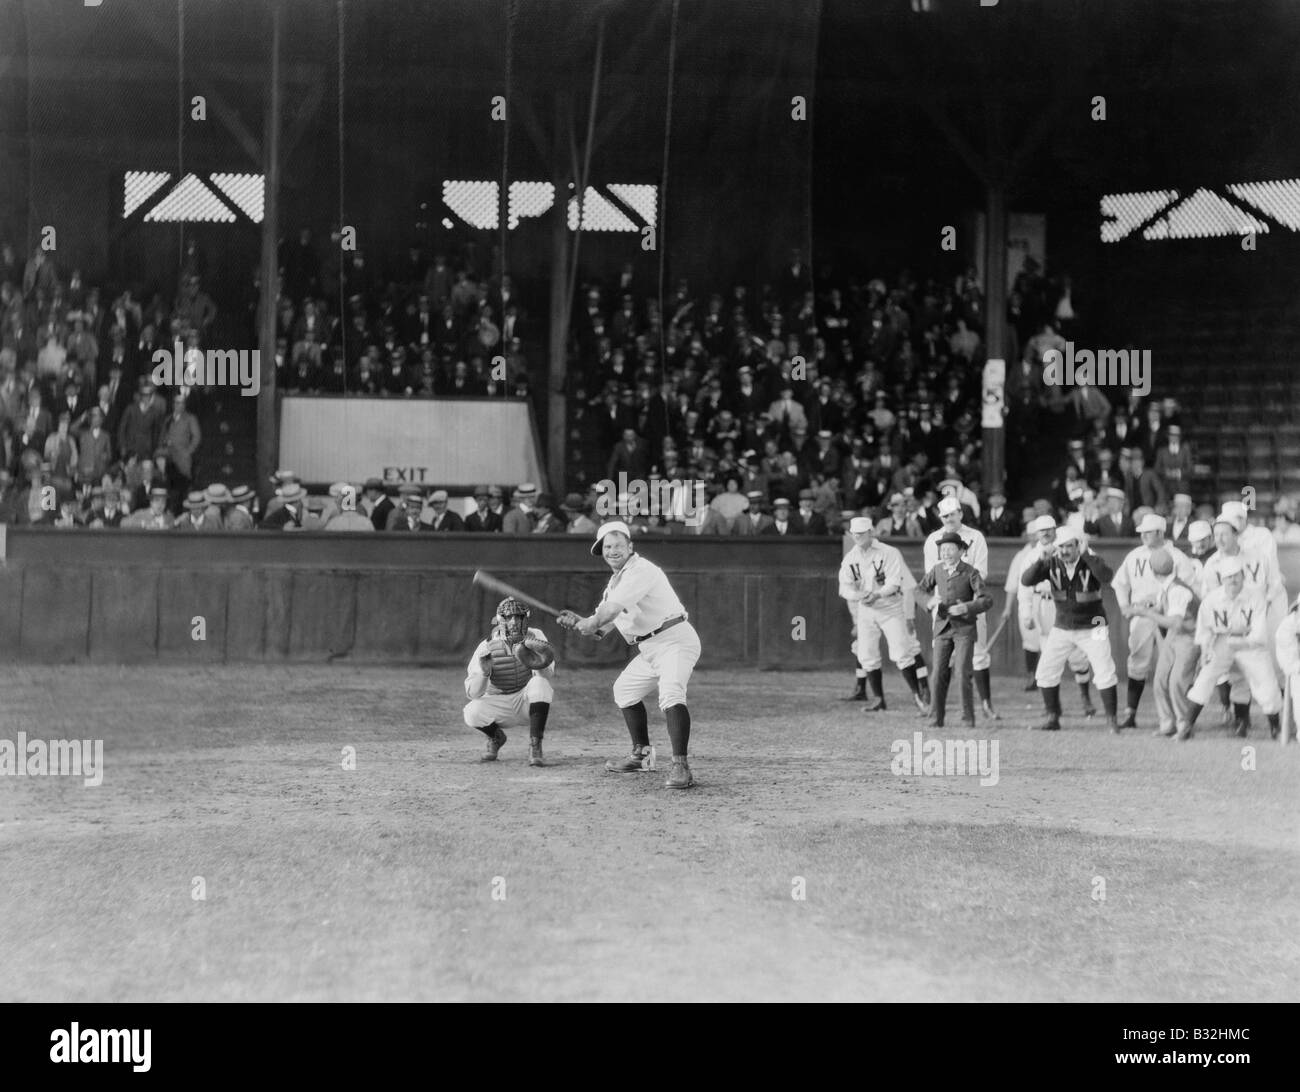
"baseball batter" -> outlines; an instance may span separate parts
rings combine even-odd
[[[920,711],[928,714],[930,704],[921,649],[907,612],[916,583],[897,548],[876,540],[874,526],[870,518],[859,516],[850,521],[850,531],[854,544],[841,563],[838,580],[839,594],[856,612],[856,653],[866,676],[869,695],[864,711],[885,710],[880,639],[884,634],[890,656],[902,674]]]
[[[1136,728],[1136,711],[1147,681],[1155,666],[1157,651],[1157,624],[1137,607],[1154,608],[1161,596],[1161,579],[1151,570],[1152,551],[1166,549],[1174,560],[1174,576],[1189,585],[1195,580],[1195,571],[1186,555],[1165,541],[1166,519],[1154,514],[1145,515],[1136,529],[1142,544],[1128,553],[1116,574],[1112,585],[1121,614],[1129,621],[1126,670],[1127,686],[1126,706],[1120,724],[1121,728]]]
[[[987,543],[982,533],[974,528],[962,525],[962,504],[956,497],[947,496],[938,503],[937,511],[944,526],[929,535],[924,543],[923,564],[927,573],[940,561],[938,543],[945,533],[957,533],[970,547],[960,558],[979,571],[981,577],[987,582],[989,565]],[[977,616],[976,640],[973,661],[976,690],[980,698],[984,714],[990,719],[1000,719],[992,705],[990,677],[991,660],[987,648],[987,613]],[[938,599],[932,595],[927,605],[931,611],[932,623],[937,620]]]
[[[529,766],[545,766],[542,745],[548,714],[553,699],[554,653],[542,630],[527,627],[530,608],[513,598],[505,598],[498,606],[491,635],[478,645],[469,663],[465,686],[468,703],[464,709],[464,723],[488,736],[486,751],[480,762],[496,762],[499,751],[507,741],[503,724],[528,724],[530,731]]]
[[[659,707],[664,711],[673,754],[672,768],[664,786],[682,790],[695,785],[688,758],[691,722],[687,701],[688,684],[702,650],[699,638],[663,569],[634,551],[629,526],[623,521],[609,521],[599,528],[590,553],[602,557],[613,572],[594,614],[584,618],[569,610],[561,613],[559,623],[586,636],[596,636],[614,628],[639,652],[627,665],[613,685],[613,697],[623,713],[632,743],[632,751],[625,759],[608,761],[605,768],[613,772],[637,772],[654,768],[653,750],[650,745],[647,712],[643,699],[657,687]]]
[[[1268,649],[1266,593],[1258,586],[1247,587],[1245,570],[1239,557],[1229,557],[1219,562],[1217,569],[1223,583],[1208,593],[1198,610],[1195,639],[1202,652],[1200,669],[1190,691],[1187,718],[1176,726],[1179,739],[1190,738],[1198,715],[1213,693],[1217,682],[1235,666],[1245,678],[1251,695],[1268,718],[1271,733],[1275,738],[1279,734],[1282,697]],[[1247,727],[1239,722],[1235,734],[1244,737]]]
[[[1113,574],[1108,564],[1087,547],[1086,539],[1072,527],[1060,528],[1053,543],[1040,547],[1040,555],[1025,569],[1020,581],[1026,589],[1046,580],[1057,612],[1054,623],[1044,642],[1035,677],[1042,694],[1047,717],[1037,728],[1054,731],[1060,729],[1059,681],[1073,650],[1081,652],[1090,662],[1103,703],[1108,726],[1117,733],[1117,675],[1111,651],[1108,625],[1103,602],[1103,589]]]

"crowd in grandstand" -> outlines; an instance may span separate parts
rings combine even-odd
[[[109,300],[39,248],[24,262],[7,242],[0,251],[0,521],[68,526],[171,526],[211,531],[261,526],[319,528],[337,523],[340,496],[354,496],[366,520],[343,519],[350,529],[585,532],[594,518],[617,511],[641,532],[750,535],[838,534],[851,516],[870,512],[887,538],[922,538],[938,527],[937,501],[958,496],[972,525],[995,537],[1021,534],[1024,503],[1101,537],[1129,537],[1147,509],[1168,517],[1176,530],[1213,508],[1194,506],[1196,467],[1174,400],[1042,383],[1043,354],[1061,348],[1078,323],[1068,277],[1049,281],[1030,260],[1016,281],[1008,314],[1013,363],[1006,378],[1006,452],[1011,493],[982,493],[980,418],[984,299],[973,269],[949,282],[900,274],[894,283],[812,271],[799,251],[769,284],[698,294],[680,280],[664,300],[627,265],[609,283],[584,282],[571,320],[570,423],[577,442],[565,503],[528,485],[479,488],[472,505],[439,489],[338,482],[327,496],[310,497],[291,474],[263,514],[250,487],[207,482],[194,463],[203,435],[186,387],[156,389],[147,365],[158,346],[204,347],[218,310],[202,286],[203,253],[189,244],[174,301],[155,294],[144,306],[126,289]],[[475,263],[414,248],[380,276],[360,253],[316,244],[307,228],[281,245],[277,330],[278,383],[284,390],[401,397],[528,395],[531,383],[524,350],[530,319],[509,277],[476,276]],[[620,484],[639,480],[676,489],[667,505],[638,507]],[[1295,503],[1284,497],[1273,514],[1278,541],[1300,541]],[[1026,483],[1054,459],[1060,470],[1036,499]]]

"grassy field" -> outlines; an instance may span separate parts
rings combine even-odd
[[[1005,679],[995,691],[1005,719],[975,733],[999,741],[999,783],[982,787],[978,777],[894,776],[890,745],[921,726],[892,668],[886,675],[892,710],[872,715],[836,700],[851,687],[850,673],[698,673],[693,686],[695,791],[669,792],[659,774],[607,775],[604,758],[627,752],[627,737],[609,696],[610,671],[563,672],[546,745],[551,768],[526,766],[527,729],[513,729],[498,765],[478,765],[482,737],[462,726],[459,671],[253,666],[194,671],[170,668],[3,668],[0,737],[103,738],[105,775],[99,788],[70,777],[0,777],[0,999],[47,1000],[1127,1000],[1296,1000],[1300,978],[1300,746],[1278,747],[1260,723],[1251,740],[1255,770],[1211,714],[1192,743],[1153,739],[1148,695],[1143,730],[1115,738],[1098,721],[1083,721],[1067,685],[1065,731],[1051,735],[1024,730],[1040,714],[1036,697]],[[667,752],[662,715],[652,712],[652,738]],[[356,748],[355,770],[342,769],[346,747]]]

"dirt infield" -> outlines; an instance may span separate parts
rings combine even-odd
[[[608,694],[612,671],[562,672],[546,745],[551,768],[526,767],[527,729],[513,729],[498,765],[478,765],[481,737],[463,727],[458,671],[335,667],[9,668],[1,672],[0,738],[103,738],[104,783],[88,788],[76,777],[0,777],[0,999],[9,1000],[839,1000],[1296,1000],[1300,986],[1300,747],[1269,742],[1262,718],[1249,741],[1230,740],[1208,712],[1200,737],[1182,745],[1151,737],[1148,695],[1144,729],[1118,738],[1068,713],[1061,734],[1025,732],[1038,704],[1008,679],[995,690],[1006,719],[973,734],[1000,743],[997,785],[969,776],[895,776],[890,745],[921,726],[896,674],[886,672],[892,710],[872,716],[837,700],[851,686],[851,674],[699,673],[693,688],[695,791],[670,793],[659,774],[607,775],[604,758],[625,753],[628,740]],[[652,738],[666,751],[662,715],[652,711]],[[346,747],[356,748],[355,770],[342,769]]]

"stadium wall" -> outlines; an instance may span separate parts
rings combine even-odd
[[[8,528],[0,574],[0,654],[11,661],[42,663],[193,663],[234,662],[440,665],[464,663],[482,636],[498,600],[470,583],[475,568],[487,569],[547,603],[590,610],[605,583],[604,567],[589,556],[586,539],[531,537],[526,543],[500,535],[430,535],[234,534],[206,537],[128,531],[67,533],[46,528]],[[803,539],[739,542],[727,539],[670,538],[641,543],[642,550],[669,572],[705,645],[702,666],[743,665],[764,669],[851,668],[849,616],[835,589],[842,547],[835,540]],[[565,665],[620,665],[630,650],[618,639],[595,642],[564,633],[543,617]],[[1006,568],[1019,543],[997,539],[989,544],[994,617],[1001,609]],[[1016,625],[1009,623],[993,651],[995,671],[1019,675],[1024,671]],[[1283,574],[1291,588],[1300,587],[1300,547],[1280,550]],[[901,543],[905,559],[915,573],[921,570],[920,543]],[[1132,544],[1103,544],[1098,551],[1114,566]],[[1123,623],[1111,628],[1117,663],[1123,664]],[[194,639],[198,617],[203,619],[206,640]],[[921,620],[918,634],[928,648],[928,625]],[[1107,609],[1117,618],[1113,595],[1107,591]]]

